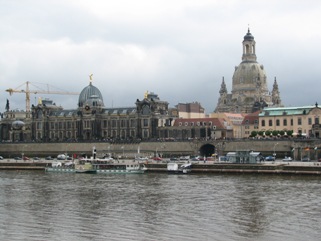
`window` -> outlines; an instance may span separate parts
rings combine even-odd
[[[297,122],[298,120],[298,125],[302,125],[302,118],[300,117],[298,117]]]
[[[112,120],[112,126],[113,128],[117,127],[117,121],[116,120]]]
[[[280,126],[280,120],[278,118],[276,121],[276,126]]]
[[[143,126],[146,127],[148,126],[148,119],[143,119]]]
[[[273,124],[272,120],[269,120],[269,126],[273,126]]]
[[[265,120],[262,120],[261,125],[264,126],[265,126]]]
[[[293,119],[290,120],[291,126],[293,126]]]
[[[283,119],[283,126],[287,126],[287,119]]]
[[[312,125],[312,118],[308,118],[308,125]]]
[[[319,117],[315,117],[315,124],[319,124]]]
[[[37,129],[41,129],[42,127],[42,123],[41,122],[37,122]]]

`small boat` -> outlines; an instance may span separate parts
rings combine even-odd
[[[187,174],[191,172],[192,163],[185,163],[181,164],[174,162],[169,162],[167,165],[167,169],[168,173],[183,174]]]
[[[286,162],[289,162],[293,160],[291,157],[284,156],[286,157],[283,159],[282,160]]]
[[[184,163],[186,164],[182,164],[179,169],[183,174],[186,174],[191,172],[191,170],[192,164],[190,163]]]

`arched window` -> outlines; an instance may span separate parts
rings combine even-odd
[[[283,126],[287,126],[287,119],[283,119]]]

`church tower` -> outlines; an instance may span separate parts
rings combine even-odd
[[[274,98],[273,97],[268,90],[267,83],[267,77],[263,65],[261,65],[257,62],[256,49],[256,43],[253,36],[248,28],[248,31],[244,37],[242,44],[243,51],[242,62],[237,66],[235,68],[232,80],[232,90],[230,94],[227,93],[226,86],[224,80],[222,81],[219,100],[215,112],[245,113],[251,113],[268,106],[281,105],[281,100],[276,81],[273,88]]]

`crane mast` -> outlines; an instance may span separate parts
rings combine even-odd
[[[30,112],[30,94],[52,94],[71,95],[79,95],[79,93],[75,92],[57,91],[50,91],[48,87],[48,90],[30,90],[29,84],[30,86],[31,82],[28,81],[19,86],[15,89],[10,88],[6,90],[11,96],[14,93],[22,93],[26,95],[25,102],[26,100],[26,111],[29,112]],[[25,89],[19,89],[24,85],[25,85]]]

